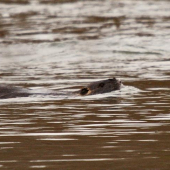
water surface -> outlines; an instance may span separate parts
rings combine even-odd
[[[120,91],[86,97],[70,96],[32,96],[25,98],[20,98],[0,100],[0,168],[5,169],[65,169],[73,170],[78,169],[109,170],[113,169],[118,170],[126,169],[137,170],[169,170],[170,148],[170,101],[170,92],[169,87],[170,75],[169,71],[170,65],[170,33],[169,29],[170,19],[169,1],[135,1],[131,0],[125,1],[104,0],[86,1],[76,0],[72,1],[66,0],[39,0],[35,1],[25,0],[6,1],[0,0],[0,83],[28,88],[39,91],[52,90],[74,91],[91,82],[114,77],[115,76],[123,82],[124,86]]]

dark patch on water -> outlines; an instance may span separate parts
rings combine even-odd
[[[0,3],[5,4],[11,4],[22,5],[26,5],[30,3],[30,1],[28,0],[0,0]]]

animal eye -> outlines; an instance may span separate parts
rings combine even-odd
[[[97,86],[100,87],[104,87],[105,84],[103,83],[101,83]]]
[[[82,90],[81,88],[80,94],[83,95],[87,94],[89,90],[87,88],[83,88]]]

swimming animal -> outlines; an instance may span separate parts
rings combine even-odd
[[[99,94],[106,93],[117,90],[120,90],[121,86],[121,81],[115,78],[111,78],[113,79],[110,79],[99,81],[94,82],[85,87],[82,88],[78,93],[81,95],[90,95]]]
[[[93,82],[88,85],[83,87],[79,90],[74,92],[68,93],[69,96],[70,94],[75,95],[85,96],[88,95],[92,95],[106,93],[117,90],[120,90],[121,86],[121,81],[117,79],[115,77],[111,79],[110,79]],[[27,97],[33,95],[55,95],[53,96],[61,95],[61,93],[57,93],[56,91],[48,93],[34,93],[29,89],[22,88],[20,87],[16,87],[8,85],[0,85],[0,99],[14,98],[19,97]],[[67,94],[64,93],[64,95],[68,95]]]

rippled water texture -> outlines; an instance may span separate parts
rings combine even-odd
[[[115,77],[120,78],[124,85],[120,91],[84,97],[72,96],[33,96],[22,98],[0,99],[0,169],[38,169],[81,170],[170,170],[170,64],[170,1],[160,0],[137,1],[133,0],[97,0],[93,1],[73,0],[0,0],[0,84],[19,86],[41,92],[51,90],[67,92],[77,90],[90,82]]]

